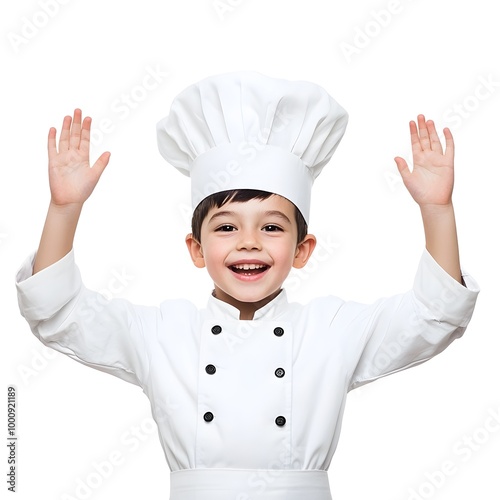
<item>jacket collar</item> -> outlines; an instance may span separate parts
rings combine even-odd
[[[270,302],[256,311],[255,311],[253,320],[271,320],[280,317],[288,308],[288,302],[286,292],[283,288],[280,293]],[[211,295],[209,298],[207,306],[207,311],[215,318],[239,320],[240,312],[237,308]]]

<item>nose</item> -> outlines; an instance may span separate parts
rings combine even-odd
[[[237,250],[261,250],[261,245],[259,236],[257,231],[249,229],[250,230],[241,230],[239,235],[239,239],[237,245]]]

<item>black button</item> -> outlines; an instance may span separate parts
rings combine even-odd
[[[222,330],[221,326],[217,325],[216,325],[211,328],[211,332],[215,335],[219,334],[223,331]]]
[[[286,421],[285,417],[281,416],[278,416],[275,420],[276,425],[280,426],[280,427],[285,425]]]
[[[212,421],[214,417],[213,413],[209,412],[206,412],[203,417],[206,422],[210,422]]]
[[[207,373],[211,375],[215,373],[216,371],[216,367],[214,365],[210,364],[208,364],[205,369]]]
[[[280,327],[276,327],[274,330],[274,334],[279,337],[281,337],[284,333],[284,329]]]
[[[277,368],[275,371],[275,373],[276,377],[280,378],[284,377],[285,373],[285,370],[282,368]]]

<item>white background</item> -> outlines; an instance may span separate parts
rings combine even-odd
[[[466,335],[434,360],[350,393],[340,443],[329,470],[333,499],[376,500],[500,498],[500,424],[485,431],[489,416],[500,413],[500,374],[498,328],[498,196],[500,84],[498,16],[491,0],[469,2],[418,0],[301,1],[297,0],[220,0],[218,10],[212,0],[178,2],[153,0],[109,2],[89,0],[5,2],[0,23],[2,60],[0,222],[2,373],[2,434],[6,434],[6,388],[13,383],[18,391],[18,500],[168,498],[169,471],[150,419],[148,401],[137,387],[83,366],[42,347],[18,312],[13,277],[22,260],[37,247],[49,199],[46,166],[46,136],[50,125],[60,129],[63,116],[78,106],[95,121],[93,159],[106,149],[112,152],[111,162],[85,208],[75,242],[76,256],[87,286],[108,291],[117,272],[128,276],[117,295],[142,304],[157,304],[165,298],[189,297],[202,307],[212,287],[206,275],[191,264],[182,240],[188,228],[189,181],[163,161],[156,149],[155,123],[168,113],[170,102],[185,86],[211,74],[251,68],[275,77],[311,80],[324,86],[350,113],[350,123],[342,144],[314,187],[310,230],[322,239],[329,258],[304,271],[288,295],[299,302],[326,293],[367,302],[409,289],[424,242],[418,209],[398,178],[393,156],[409,154],[408,121],[420,113],[451,129],[457,143],[455,201],[463,266],[480,282],[482,292]],[[97,476],[96,465],[111,458],[120,456],[120,463]],[[156,88],[140,88],[147,73],[156,70]],[[450,461],[453,473],[445,477],[435,473]],[[7,448],[2,446],[2,471],[7,471]],[[91,489],[76,488],[90,479]]]

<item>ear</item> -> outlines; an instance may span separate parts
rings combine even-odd
[[[186,236],[185,241],[192,260],[194,264],[197,268],[205,268],[205,262],[201,245],[193,236],[191,233]]]
[[[315,236],[311,234],[307,234],[303,241],[298,245],[296,250],[295,257],[293,263],[293,267],[299,269],[304,267],[307,263],[316,245],[316,240]]]

